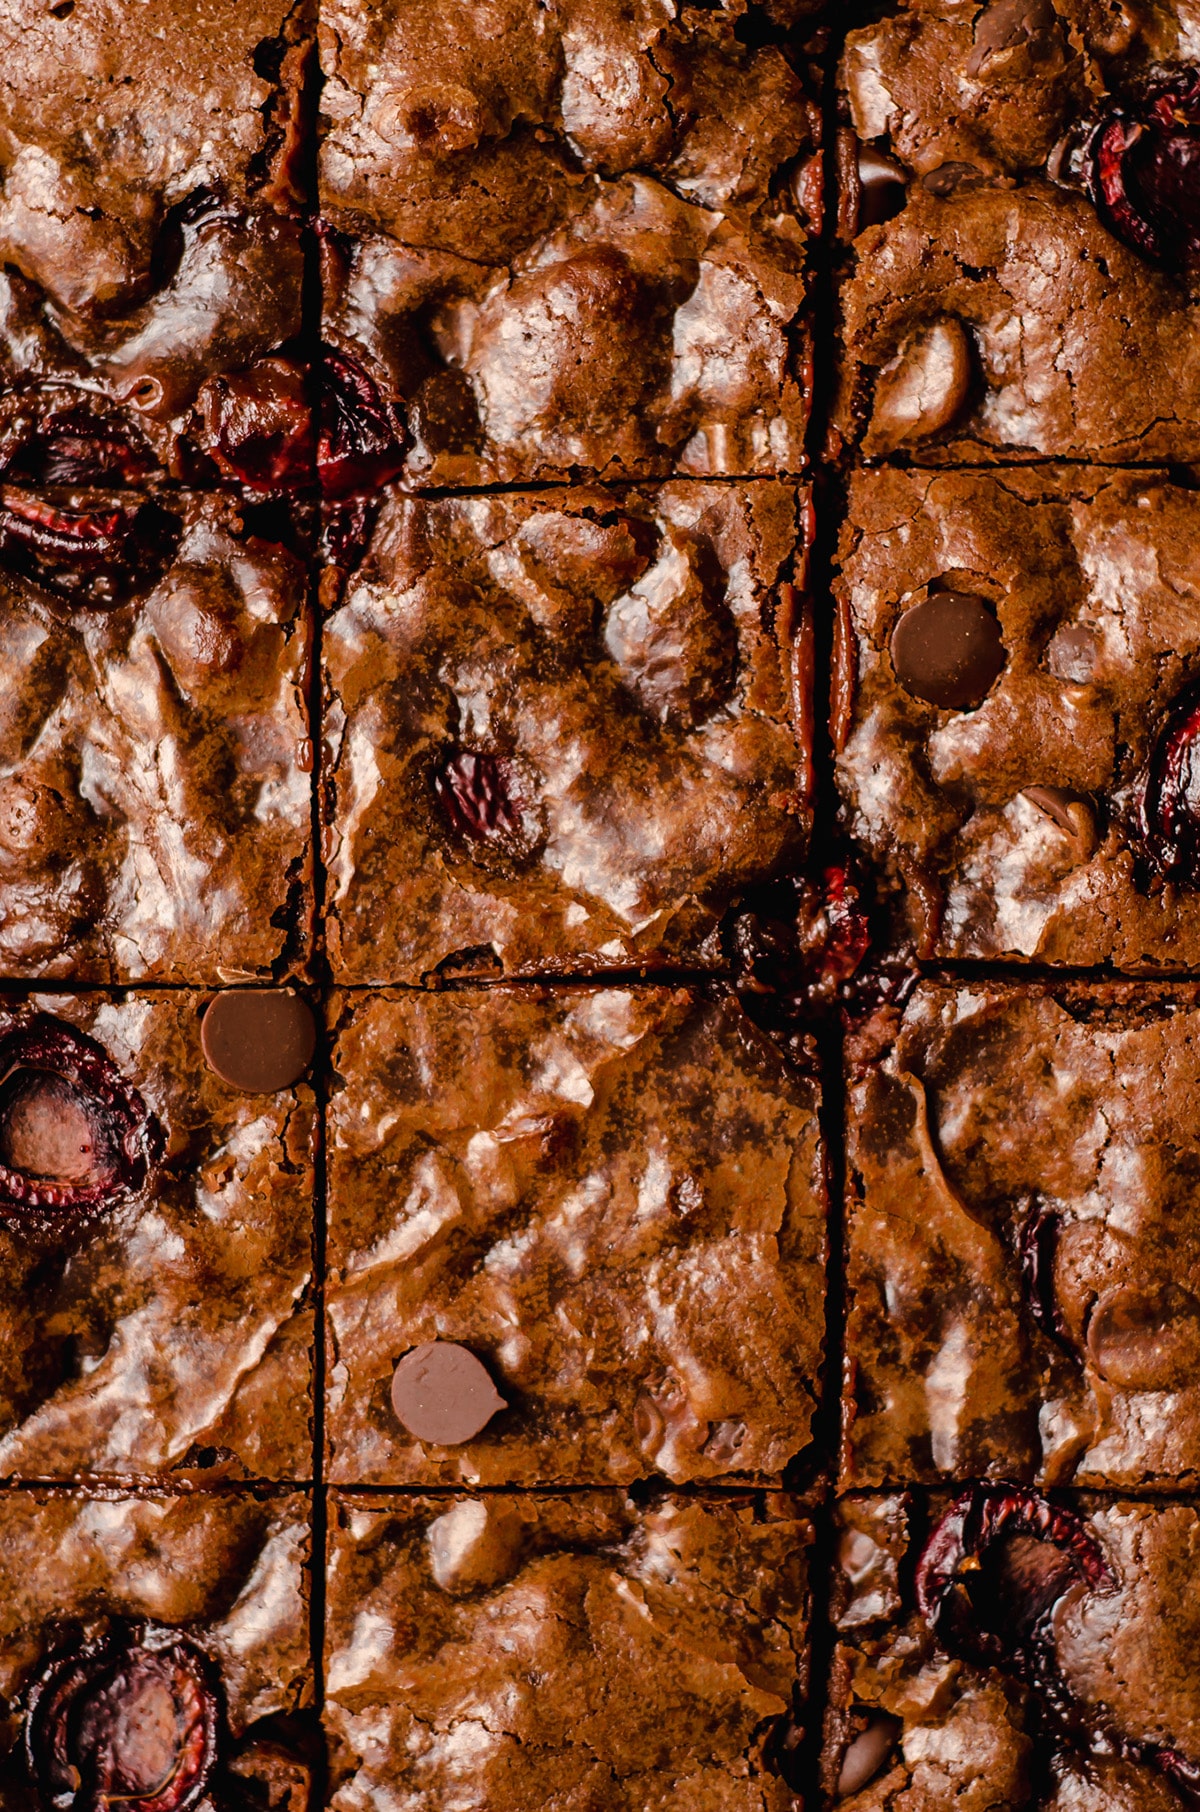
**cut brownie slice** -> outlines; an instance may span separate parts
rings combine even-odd
[[[0,477],[40,483],[117,483],[165,468],[176,477],[226,476],[265,486],[310,476],[314,451],[299,367],[276,356],[300,332],[303,259],[300,233],[303,91],[311,63],[312,27],[288,0],[150,0],[115,12],[95,0],[9,0],[0,10],[0,56],[5,70],[0,129],[5,178],[0,215]]]
[[[779,1771],[794,1744],[807,1686],[807,1522],[793,1500],[781,1495],[671,1498],[642,1507],[615,1492],[560,1497],[392,1498],[334,1496],[326,1647],[327,1723],[332,1739],[333,1806],[342,1812],[368,1804],[402,1804],[438,1812],[461,1806],[647,1812],[709,1807],[726,1812],[789,1812],[796,1802]]]
[[[423,483],[486,484],[590,471],[615,475],[776,473],[802,470],[812,371],[804,298],[808,232],[820,221],[819,115],[787,17],[803,10],[743,1],[674,7],[595,0],[514,0],[449,11],[437,0],[323,0],[320,17],[327,129],[320,155],[320,201],[327,221],[325,299],[330,409],[321,454],[324,483],[337,492],[389,467]]]
[[[312,1094],[305,1083],[254,1093],[218,1075],[202,1052],[203,995],[162,992],[111,998],[102,995],[9,997],[0,1015],[0,1349],[0,1474],[24,1478],[145,1477],[177,1474],[306,1479],[311,1476],[311,1384]],[[262,997],[249,994],[237,1002],[253,1014]]]
[[[847,826],[904,905],[914,943],[923,955],[1168,969],[1194,968],[1200,960],[1200,817],[1191,777],[1200,701],[1200,495],[1161,472],[1049,467],[937,474],[885,470],[857,475],[851,485],[838,588],[842,627],[834,731]]]
[[[14,1812],[33,1812],[37,1806],[127,1806],[134,1812],[177,1812],[181,1807],[306,1806],[313,1772],[313,1746],[300,1715],[312,1693],[308,1605],[309,1503],[304,1495],[151,1495],[42,1490],[0,1492],[0,1801]]]
[[[1046,1812],[1173,1812],[1192,1803],[1200,1773],[1200,1701],[1194,1665],[1200,1622],[1193,1582],[1200,1521],[1195,1505],[1082,1499],[1067,1506],[1018,1487],[971,1485],[954,1499],[866,1498],[841,1505],[832,1608],[841,1637],[833,1658],[823,1786],[850,1812],[879,1812],[898,1805],[914,1812],[1020,1807]]]
[[[735,896],[799,859],[808,823],[810,640],[790,579],[802,579],[808,524],[808,494],[782,484],[704,485],[683,481],[648,492],[588,489],[438,501],[388,497],[365,562],[326,628],[330,957],[338,981],[398,982],[453,968],[536,973],[721,964],[720,919]]]
[[[1194,1219],[1192,1178],[1200,1155],[1193,1102],[1200,1079],[1200,996],[1195,985],[922,984],[888,1037],[880,1021],[860,1033],[851,1075],[846,1355],[842,1477],[850,1487],[977,1475],[1122,1487],[1194,1485],[1200,1475],[1200,1226]]]
[[[1195,301],[1200,93],[1195,37],[1185,9],[1171,4],[1109,7],[1082,0],[996,0],[965,8],[952,0],[912,0],[848,35],[841,71],[847,124],[839,140],[845,232],[855,239],[854,273],[844,289],[844,364],[838,431],[873,457],[902,453],[921,463],[955,463],[1039,456],[1191,461],[1200,453],[1200,318]]]
[[[0,496],[0,976],[211,983],[265,974],[305,958],[309,933],[312,761],[306,697],[309,620],[306,573],[298,557],[273,539],[272,523],[221,498],[175,493],[161,504],[132,493],[59,492],[35,494],[7,487]]]
[[[332,1476],[340,1482],[534,1484],[622,1482],[656,1470],[676,1480],[776,1474],[807,1445],[823,1337],[824,1179],[816,1084],[790,1067],[732,999],[714,1000],[681,990],[535,990],[524,987],[343,999],[337,1017],[330,1138],[328,1310],[332,1333],[328,1429]],[[414,1419],[409,1371],[432,1362],[458,1364],[458,1378],[436,1385],[433,1421]],[[463,1349],[484,1367],[474,1399]],[[482,1425],[459,1421],[481,1402]]]

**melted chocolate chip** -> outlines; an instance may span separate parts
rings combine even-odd
[[[921,180],[923,189],[939,198],[944,198],[961,191],[979,188],[983,185],[984,177],[976,166],[966,162],[951,160],[924,174]]]
[[[1133,95],[1111,103],[1096,121],[1081,123],[1056,161],[1059,180],[1081,182],[1112,231],[1146,257],[1170,264],[1182,264],[1200,253],[1200,71],[1190,67],[1151,80]]]
[[[1191,886],[1200,885],[1200,689],[1191,688],[1174,706],[1162,728],[1150,762],[1142,799],[1142,828],[1150,857],[1159,871],[1176,882]]]
[[[234,989],[218,994],[206,1010],[201,1029],[202,1050],[209,1067],[231,1086],[252,1093],[273,1093],[294,1085],[306,1073],[315,1051],[316,1031],[312,1010],[300,996],[287,989]]]
[[[433,1341],[414,1348],[403,1357],[395,1369],[392,1386],[392,1403],[397,1418],[416,1440],[435,1445],[459,1445],[474,1438],[506,1403],[499,1395],[485,1366],[469,1349],[457,1343]]]
[[[1035,63],[1043,63],[1063,55],[1063,37],[1056,12],[1049,0],[991,0],[977,19],[974,37],[974,47],[967,64],[968,74],[978,75],[998,59],[1022,51]]]
[[[21,1231],[40,1232],[62,1228],[76,1218],[105,1210],[144,1187],[162,1147],[161,1131],[138,1093],[126,1082],[100,1046],[60,1021],[43,1015],[0,1041],[0,1220]]]
[[[317,472],[322,491],[327,497],[342,498],[377,489],[402,471],[406,433],[401,411],[390,401],[358,360],[327,346],[317,368],[318,410]]]
[[[904,170],[891,159],[865,144],[859,150],[857,162],[859,189],[857,227],[860,231],[872,225],[882,224],[896,216],[904,207],[907,196],[907,180]]]
[[[980,705],[1003,669],[1006,659],[999,624],[987,601],[974,594],[949,590],[936,592],[901,615],[891,638],[891,657],[897,678],[908,693],[941,709],[960,711]]]
[[[123,1632],[57,1657],[31,1690],[26,1728],[26,1754],[44,1804],[62,1812],[103,1812],[118,1802],[136,1812],[185,1812],[201,1799],[217,1758],[220,1721],[219,1703],[206,1660],[191,1644],[168,1633]]]

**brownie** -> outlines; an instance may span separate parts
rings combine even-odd
[[[853,1041],[849,1096],[849,1181],[843,1482],[867,1487],[977,1475],[1119,1487],[1194,1485],[1200,1470],[1200,1321],[1192,1181],[1198,1159],[1193,1098],[1200,1055],[1200,996],[1195,985],[977,982],[920,984],[895,1024],[879,1015]]]
[[[796,1801],[777,1769],[807,1694],[808,1521],[785,1495],[668,1498],[642,1506],[614,1491],[556,1496],[332,1497],[325,1679],[334,1809],[383,1804],[437,1812],[468,1806],[494,1812],[553,1806],[557,1812],[790,1812]]]
[[[1193,552],[1200,537],[1200,496],[1163,472],[1061,466],[934,474],[884,469],[853,477],[837,587],[842,634],[834,693],[838,778],[847,828],[901,907],[911,941],[926,956],[1193,970],[1200,960],[1200,823],[1189,781],[1200,662],[1200,574]]]
[[[1200,1769],[1200,1705],[1194,1661],[1200,1626],[1193,1583],[1200,1519],[1195,1504],[1084,1499],[1050,1502],[1028,1489],[970,1484],[954,1498],[874,1497],[841,1504],[831,1609],[840,1635],[831,1666],[824,1785],[839,1803],[858,1812],[931,1812],[951,1805],[968,1812],[1021,1806],[1045,1812],[1173,1812],[1192,1802]]]
[[[859,231],[843,296],[843,370],[834,444],[859,441],[868,458],[902,454],[919,463],[972,463],[1035,456],[1070,456],[1103,461],[1195,459],[1200,448],[1200,319],[1196,305],[1200,89],[1195,39],[1185,8],[1176,5],[1110,6],[1087,0],[997,0],[978,8],[946,0],[911,0],[848,35],[840,69],[846,125],[839,139],[844,232]]]
[[[116,11],[97,0],[6,0],[0,11],[0,55],[7,75],[0,105],[0,154],[5,169],[0,221],[0,478],[39,483],[114,483],[164,474],[270,482],[296,461],[311,475],[312,451],[299,366],[287,357],[300,330],[304,264],[300,212],[304,203],[304,93],[310,74],[313,24],[288,0],[144,0]]]
[[[332,1007],[336,1035],[329,1119],[329,1397],[326,1421],[333,1479],[346,1483],[531,1485],[624,1482],[656,1470],[677,1481],[778,1473],[808,1442],[823,1339],[824,1175],[816,1083],[789,1064],[732,997],[715,1000],[685,989],[567,990],[504,988],[344,997]],[[415,1439],[396,1416],[392,1375],[405,1354],[436,1340],[464,1347],[487,1367],[495,1412],[477,1439]]]
[[[722,966],[721,920],[734,898],[799,861],[809,820],[811,634],[790,580],[802,578],[809,525],[808,493],[780,483],[705,485],[682,480],[651,491],[577,489],[425,501],[393,494],[383,504],[368,555],[324,629],[329,950],[337,981],[403,983],[435,971],[559,972]]]
[[[321,470],[330,490],[354,488],[364,461],[428,485],[515,482],[585,471],[614,475],[787,473],[803,468],[812,376],[806,288],[809,231],[821,224],[820,115],[794,20],[807,8],[742,0],[673,6],[608,0],[507,0],[448,11],[439,0],[322,0],[320,26],[325,83],[318,187],[325,226],[324,305],[333,398]]]
[[[32,492],[0,488],[0,976],[91,981],[157,980],[208,984],[271,973],[304,960],[309,942],[312,761],[306,694],[310,618],[305,567],[257,511],[214,496],[175,493],[161,503],[141,493]]]
[[[181,1807],[298,1812],[307,1803],[313,1752],[300,1715],[312,1696],[308,1618],[309,1504],[305,1495],[125,1495],[112,1491],[0,1491],[0,1801],[8,1812],[34,1812],[38,1806],[132,1803],[165,1812]]]
[[[309,1478],[312,1473],[311,1388],[312,1090],[305,1084],[254,1094],[221,1078],[202,1054],[202,1018],[211,997],[184,991],[6,997],[0,1010],[0,1341],[0,1475],[26,1479],[216,1477]]]

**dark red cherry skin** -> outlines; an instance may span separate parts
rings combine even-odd
[[[372,492],[400,474],[403,467],[406,432],[401,410],[383,395],[380,387],[358,360],[332,347],[326,347],[317,370],[318,404],[317,470],[323,495],[336,499]]]
[[[1059,1228],[1059,1215],[1044,1202],[1038,1201],[1031,1204],[1020,1225],[1017,1241],[1017,1253],[1020,1265],[1025,1299],[1035,1323],[1042,1333],[1060,1345],[1066,1342],[1066,1328],[1054,1297],[1053,1274]]]
[[[94,412],[84,401],[66,401],[60,392],[42,396],[33,391],[20,400],[4,434],[5,445],[0,460],[0,476],[17,483],[46,487],[59,486],[120,487],[138,484],[153,474],[157,462],[133,427],[115,418]]]
[[[29,1693],[25,1731],[27,1759],[43,1805],[57,1812],[105,1812],[118,1803],[132,1812],[186,1812],[202,1798],[217,1761],[222,1731],[221,1705],[208,1661],[191,1643],[171,1632],[135,1626],[57,1654]]]
[[[63,504],[10,487],[0,487],[0,563],[27,576],[67,602],[105,610],[119,605],[137,586],[152,583],[168,560],[178,539],[178,519],[152,502],[114,503],[110,498],[89,508]]]
[[[1149,259],[1170,264],[1183,263],[1200,251],[1200,71],[1186,67],[1150,79],[1137,94],[1111,103],[1087,135],[1079,160],[1082,179],[1104,220],[1119,237]]]
[[[770,889],[734,914],[730,937],[738,993],[751,1016],[765,1024],[781,1024],[810,1015],[814,1008],[842,999],[865,959],[871,940],[870,922],[858,887],[845,863],[836,863],[780,888]]]
[[[1191,688],[1177,701],[1162,728],[1150,763],[1142,799],[1142,830],[1149,856],[1160,874],[1189,887],[1200,884],[1200,688]]]
[[[524,825],[519,803],[514,797],[514,778],[510,764],[501,757],[487,752],[459,750],[447,757],[435,773],[432,786],[446,820],[457,835],[467,841],[502,847],[522,840]]]
[[[315,473],[316,440],[307,373],[296,361],[279,356],[261,359],[243,371],[220,375],[204,385],[198,402],[204,427],[199,440],[223,476],[256,490],[269,491],[296,489],[312,483]]]
[[[1096,1590],[1113,1581],[1101,1549],[1078,1517],[1025,1487],[1006,1484],[974,1484],[962,1493],[933,1529],[919,1559],[915,1579],[918,1608],[926,1623],[948,1647],[966,1650],[989,1660],[1018,1660],[1037,1641],[1042,1618],[1073,1576]],[[1050,1584],[1031,1582],[1032,1600],[1024,1604],[1014,1597],[1006,1606],[1003,1631],[979,1622],[967,1590],[999,1559],[999,1546],[1019,1540],[1055,1550],[1063,1559],[1046,1574]]]
[[[108,1209],[145,1188],[165,1146],[161,1129],[137,1090],[122,1075],[100,1044],[50,1015],[40,1015],[0,1040],[0,1141],[6,1145],[7,1117],[40,1086],[51,1102],[66,1101],[73,1116],[92,1130],[92,1151],[75,1176],[47,1176],[0,1161],[0,1221],[19,1232],[34,1234],[57,1232]]]

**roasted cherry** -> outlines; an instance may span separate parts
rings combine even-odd
[[[0,1039],[0,1220],[19,1230],[49,1230],[101,1211],[143,1188],[162,1149],[161,1130],[137,1091],[122,1076],[100,1045],[71,1027],[45,1014]]]
[[[154,472],[156,462],[145,443],[131,426],[113,417],[95,413],[87,404],[60,392],[46,396],[33,392],[12,404],[0,444],[0,473],[14,482],[44,486],[85,486],[109,488],[137,484]]]
[[[844,863],[827,865],[819,874],[762,890],[735,913],[729,930],[738,991],[752,1016],[772,1018],[803,1017],[816,1004],[826,1004],[839,998],[863,962],[870,943],[870,924],[860,891]]]
[[[465,842],[511,856],[527,855],[531,842],[528,804],[519,771],[510,759],[491,753],[457,749],[441,761],[433,776],[433,791],[443,814],[454,833]]]
[[[203,386],[198,401],[203,425],[200,442],[224,476],[258,490],[292,489],[310,483],[314,477],[315,439],[308,376],[302,367],[293,361],[279,356],[261,359],[243,371],[216,376]]]
[[[104,1812],[118,1802],[136,1812],[184,1812],[202,1797],[217,1759],[221,1723],[220,1704],[208,1661],[194,1646],[174,1633],[134,1627],[56,1656],[30,1692],[26,1725],[27,1756],[44,1805],[66,1812]]]
[[[327,497],[340,498],[375,489],[397,476],[403,467],[405,432],[401,411],[384,396],[380,388],[359,361],[331,347],[326,347],[318,367],[318,418],[317,467],[321,489]]]
[[[110,608],[120,603],[136,586],[151,583],[173,553],[179,534],[178,518],[151,501],[134,504],[107,498],[88,507],[57,502],[8,487],[0,487],[0,563],[25,575],[67,601],[95,608]]]
[[[1156,868],[1168,878],[1190,886],[1200,884],[1200,687],[1192,687],[1176,702],[1160,733],[1150,763],[1142,799],[1142,829],[1149,854]]]
[[[1078,1517],[1025,1488],[1004,1484],[978,1484],[967,1489],[943,1516],[931,1534],[920,1557],[916,1577],[917,1607],[945,1647],[984,1660],[1025,1662],[1039,1671],[1046,1649],[1046,1623],[1053,1606],[1072,1583],[1082,1581],[1095,1590],[1112,1580],[1101,1550]]]
[[[1076,137],[1076,148],[1067,154],[1067,171],[1082,181],[1105,221],[1120,238],[1150,259],[1179,265],[1200,251],[1200,71],[1187,67],[1151,78],[1135,94],[1112,102],[1095,123]]]

